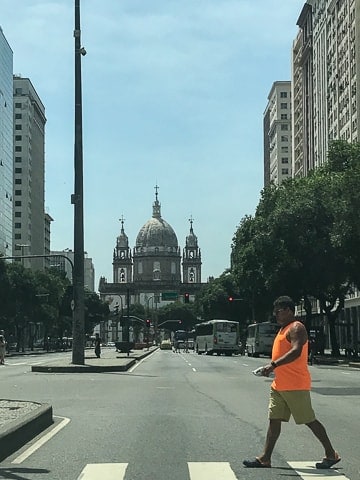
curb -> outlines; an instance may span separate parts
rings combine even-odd
[[[32,372],[50,373],[90,373],[113,372],[122,372],[126,371],[132,367],[136,362],[146,357],[158,349],[156,348],[148,351],[144,352],[135,358],[119,357],[116,358],[123,360],[123,363],[117,365],[113,363],[105,365],[93,365],[89,364],[79,365],[72,364],[64,365],[59,364],[59,365],[54,364],[52,365],[34,365],[30,368]],[[110,359],[109,362],[113,362],[113,359]]]
[[[136,359],[133,359],[122,365],[71,365],[73,364],[65,365],[54,365],[50,366],[42,365],[35,365],[31,367],[32,372],[55,373],[90,373],[113,372],[117,372],[126,371],[130,368],[136,363]]]
[[[48,404],[39,404],[39,408],[23,416],[19,420],[15,420],[9,423],[0,434],[0,461],[5,459],[23,446],[48,427],[53,423],[52,406]]]

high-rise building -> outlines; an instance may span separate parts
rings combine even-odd
[[[11,256],[13,251],[12,246],[13,224],[12,212],[13,208],[13,103],[12,99],[13,93],[13,53],[0,26],[0,254],[7,256]]]
[[[358,131],[360,108],[360,91],[359,84],[360,52],[358,46],[360,42],[360,29],[356,28],[360,20],[360,2],[352,0],[308,0],[303,7],[297,23],[300,28],[298,38],[293,45],[294,123],[294,154],[295,176],[299,171],[306,175],[308,171],[321,165],[326,161],[329,144],[332,140],[344,140],[356,143],[359,139]],[[302,150],[296,139],[297,132],[296,117],[301,111],[302,119]],[[296,105],[297,92],[301,89],[301,102]]]
[[[61,251],[51,251],[50,267],[57,268],[66,273],[66,275],[71,282],[73,281],[74,251],[68,248]],[[95,272],[94,265],[92,259],[87,256],[87,252],[84,252],[84,286],[86,290],[93,292],[95,291]]]
[[[264,130],[264,148],[264,172],[268,172],[264,181],[265,187],[271,183],[278,185],[285,179],[292,177],[292,146],[291,123],[291,81],[275,81],[268,96],[268,103],[264,113]]]
[[[13,216],[14,229],[13,234],[13,251],[15,256],[22,255],[45,255],[46,248],[45,243],[46,232],[45,223],[44,199],[45,167],[45,109],[29,78],[23,78],[15,75],[13,79],[14,125],[14,180],[13,197],[14,201]],[[42,270],[47,263],[45,259],[23,259],[24,266]]]

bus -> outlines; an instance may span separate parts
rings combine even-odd
[[[239,353],[239,323],[235,321],[224,320],[220,319],[215,319],[195,325],[195,349],[198,354],[205,353],[208,355],[215,353],[218,355],[224,354],[230,356],[235,353]]]
[[[246,345],[247,355],[250,356],[259,357],[260,354],[267,355],[271,356],[272,351],[272,347],[274,339],[280,327],[277,323],[264,322],[262,323],[257,323],[249,325],[247,329],[247,336]]]

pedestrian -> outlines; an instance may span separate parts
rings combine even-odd
[[[95,354],[97,358],[100,358],[101,352],[101,340],[98,332],[97,334],[96,332],[94,345],[95,347]]]
[[[271,468],[271,455],[281,432],[281,422],[288,422],[292,414],[297,425],[306,424],[324,447],[325,457],[314,465],[319,469],[327,469],[338,463],[341,459],[339,455],[334,449],[323,426],[316,418],[311,403],[310,393],[311,385],[311,379],[307,363],[308,355],[308,339],[306,330],[303,324],[294,317],[295,305],[292,299],[287,296],[281,296],[275,300],[273,313],[276,317],[277,322],[281,327],[275,339],[273,345],[271,362],[263,367],[262,374],[267,377],[274,371],[275,377],[271,385],[269,408],[269,424],[263,453],[254,459],[243,461],[244,466],[250,468]]]
[[[5,338],[3,334],[0,334],[0,364],[3,365],[4,365],[5,361],[6,345],[6,343]]]

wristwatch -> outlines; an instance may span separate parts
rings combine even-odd
[[[278,366],[277,365],[275,361],[271,361],[271,364],[274,369]]]

